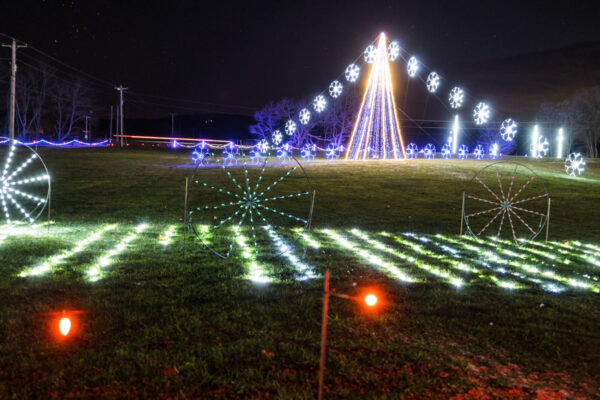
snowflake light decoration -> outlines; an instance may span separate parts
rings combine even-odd
[[[473,151],[473,155],[475,159],[480,160],[484,157],[485,153],[484,147],[480,144],[478,144]]]
[[[222,159],[224,164],[229,165],[236,164],[238,161],[240,157],[240,153],[238,147],[233,144],[234,143],[228,143],[223,149],[222,155]]]
[[[419,151],[417,146],[415,143],[411,143],[407,146],[406,150],[406,154],[409,159],[413,159],[417,157]]]
[[[304,160],[314,160],[316,155],[316,144],[307,143],[302,147],[301,152],[301,158]]]
[[[510,118],[508,118],[503,121],[501,125],[500,132],[501,136],[503,140],[508,142],[512,141],[515,137],[517,133],[518,129],[518,126],[516,122]]]
[[[464,101],[464,92],[461,88],[457,87],[455,87],[450,91],[449,101],[451,108],[456,109],[460,108],[462,105]]]
[[[491,111],[489,107],[486,103],[482,102],[481,102],[476,105],[476,106],[474,110],[473,116],[475,124],[477,125],[481,125],[487,123],[489,119]]]
[[[292,120],[288,120],[286,123],[284,128],[285,132],[288,136],[292,136],[296,131],[297,127],[295,122]]]
[[[376,47],[374,45],[370,45],[365,49],[364,53],[364,57],[365,61],[366,62],[370,64],[374,62],[376,57],[377,51]]]
[[[419,66],[418,61],[415,56],[411,56],[408,61],[407,64],[407,72],[410,78],[415,77],[419,69]]]
[[[329,143],[326,149],[326,158],[331,161],[331,160],[335,160],[339,159],[340,153],[344,151],[345,150],[343,145],[336,146],[334,143]]]
[[[17,145],[9,142],[3,149],[5,161],[0,178],[0,202],[6,223],[25,221],[32,224],[40,215],[46,206],[48,199],[50,178],[46,167],[42,159],[33,149],[26,145]]]
[[[440,79],[439,75],[435,72],[432,72],[428,75],[426,83],[427,90],[431,93],[435,93],[439,87],[440,85]]]
[[[441,150],[441,154],[443,159],[449,159],[451,155],[451,147],[448,143],[444,144]]]
[[[490,145],[489,152],[489,157],[492,159],[497,159],[499,156],[499,147],[497,143],[493,143],[491,147]]]
[[[192,159],[193,163],[200,166],[204,166],[210,164],[211,154],[210,149],[204,140],[200,145],[195,148],[192,153]]]
[[[268,141],[265,139],[261,139],[257,145],[258,150],[262,153],[264,154],[268,152],[270,148]]]
[[[303,108],[299,113],[299,122],[303,125],[305,125],[309,123],[311,115],[310,111],[306,108]]]
[[[389,44],[388,49],[388,57],[391,62],[395,61],[400,54],[400,47],[397,41],[393,41]]]
[[[288,143],[286,143],[280,147],[277,151],[276,157],[281,161],[288,161],[291,159],[292,153],[291,145]]]
[[[469,154],[469,150],[467,146],[463,144],[464,145],[461,145],[458,151],[459,159],[463,160],[467,159]]]
[[[338,80],[335,80],[330,84],[329,89],[329,93],[332,98],[338,98],[341,94],[343,90],[343,86],[342,85]]]
[[[430,143],[428,143],[423,149],[422,151],[426,159],[430,159],[435,158],[436,149],[434,145]]]
[[[572,153],[568,155],[565,161],[565,172],[571,176],[579,176],[584,172],[586,163],[580,153]]]
[[[539,136],[537,142],[531,144],[531,146],[530,146],[532,154],[535,154],[535,158],[541,158],[545,157],[548,153],[549,149],[549,144],[548,140],[544,137],[543,136]]]
[[[282,142],[283,136],[280,130],[274,130],[271,137],[273,145],[277,146]]]
[[[353,64],[351,64],[346,68],[345,72],[345,76],[346,80],[352,83],[355,82],[358,78],[360,73],[360,69],[357,65]]]
[[[317,95],[313,101],[313,108],[317,113],[321,113],[325,109],[327,102],[327,101],[323,95]]]

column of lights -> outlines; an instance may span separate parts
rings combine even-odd
[[[88,246],[97,241],[107,232],[116,229],[117,225],[113,224],[114,225],[108,225],[94,232],[81,241],[71,250],[65,250],[59,254],[53,256],[46,260],[36,267],[32,268],[27,268],[18,275],[23,278],[31,276],[40,276],[52,271],[57,266],[64,263],[69,258],[85,250]]]
[[[300,260],[297,256],[292,253],[293,247],[284,242],[282,238],[272,229],[270,225],[266,225],[262,227],[268,234],[271,239],[275,244],[281,255],[288,259],[295,269],[301,276],[297,280],[303,281],[315,278],[316,276],[312,270],[313,268],[309,266]]]
[[[159,236],[159,242],[165,247],[167,247],[171,242],[176,233],[177,226],[175,225],[170,225],[164,233]]]
[[[457,154],[458,146],[458,132],[460,127],[459,122],[459,118],[458,114],[456,114],[454,119],[452,131],[452,141],[451,139],[452,145],[452,152],[453,154]]]
[[[538,156],[538,152],[539,134],[538,125],[536,124],[533,129],[531,140],[531,149],[530,147],[531,153],[531,157],[533,158],[537,158]]]
[[[347,149],[345,160],[390,159],[406,159],[404,146],[400,131],[393,93],[393,88],[388,60],[385,33],[380,35],[375,58],[367,83],[360,108]]]
[[[304,228],[298,227],[292,228],[292,230],[295,234],[296,234],[300,235],[300,238],[310,247],[315,249],[319,249],[322,245],[314,239],[311,235],[305,232],[304,233]]]
[[[256,283],[266,283],[271,282],[271,278],[268,277],[266,271],[263,266],[258,263],[256,259],[256,252],[247,244],[248,240],[242,233],[242,229],[237,225],[232,227],[235,234],[235,241],[240,248],[242,257],[249,262],[248,269],[249,267],[249,272],[246,277]]]
[[[114,262],[114,258],[127,249],[128,245],[136,239],[143,232],[148,228],[148,224],[142,223],[136,227],[134,232],[131,233],[124,238],[114,247],[102,255],[95,264],[90,267],[86,272],[88,279],[92,282],[102,279],[104,275],[104,269]]]
[[[558,129],[557,146],[558,146],[557,153],[556,158],[557,158],[561,159],[563,154],[563,139],[564,141],[563,133],[563,129],[562,127]]]

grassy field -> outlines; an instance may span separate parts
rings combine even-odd
[[[194,172],[188,153],[113,149],[61,150],[41,149],[52,176],[52,226],[0,228],[0,398],[295,398],[315,398],[319,351],[323,274],[329,268],[334,288],[359,283],[345,292],[354,295],[375,287],[384,302],[374,313],[351,301],[331,299],[326,384],[326,398],[452,398],[457,399],[600,398],[600,222],[600,162],[588,161],[586,175],[575,179],[565,175],[562,162],[517,160],[531,166],[546,183],[552,202],[550,240],[519,248],[508,243],[480,242],[458,236],[463,188],[486,161],[413,160],[404,162],[330,163],[323,161],[302,164],[316,193],[311,235],[297,242],[294,251],[300,260],[306,244],[306,257],[295,263],[288,256],[275,256],[266,242],[259,240],[261,256],[244,257],[236,246],[229,259],[220,259],[201,245],[196,237],[188,236],[183,250],[184,179]],[[57,342],[49,333],[49,311],[82,310],[75,337]],[[227,184],[228,178],[215,168],[198,171],[196,179]],[[307,181],[293,176],[281,184],[282,190],[303,191]],[[306,203],[286,211],[304,216]],[[268,169],[265,183],[278,177]],[[195,206],[200,197],[192,195],[190,202]]]

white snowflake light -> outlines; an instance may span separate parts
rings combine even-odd
[[[549,144],[548,140],[544,137],[543,136],[539,136],[535,142],[532,142],[531,147],[531,154],[536,158],[541,158],[545,157],[548,153],[549,149]]]
[[[572,176],[579,176],[584,172],[585,168],[585,161],[580,153],[572,153],[565,159],[565,167],[566,173]]]
[[[258,150],[262,153],[265,153],[269,151],[270,147],[268,142],[266,139],[262,139],[257,145]]]
[[[393,41],[389,44],[388,49],[388,57],[391,62],[392,60],[392,62],[396,60],[400,53],[400,47],[397,41]]]
[[[415,143],[411,143],[407,146],[406,151],[407,156],[409,159],[413,159],[417,157],[419,151],[417,146]]]
[[[310,111],[306,108],[303,108],[299,113],[299,122],[303,125],[305,125],[309,123],[311,115]]]
[[[455,87],[450,91],[449,101],[451,108],[456,109],[461,107],[464,101],[464,92],[461,88],[457,87]]]
[[[330,84],[329,89],[329,93],[332,98],[338,98],[341,94],[343,90],[343,86],[342,85],[338,80],[335,80]]]
[[[428,91],[432,93],[435,93],[439,87],[440,83],[440,79],[439,75],[435,72],[431,72],[428,76],[427,78],[426,85]]]
[[[491,159],[497,159],[499,155],[499,147],[497,143],[495,143],[490,147],[489,151],[489,155]]]
[[[489,119],[491,110],[487,104],[483,102],[479,102],[481,103],[478,103],[474,110],[473,118],[476,125],[481,125],[487,123]]]
[[[318,95],[313,101],[313,107],[315,111],[319,113],[323,111],[325,109],[327,102],[324,96],[322,95]]]
[[[480,160],[484,157],[485,153],[485,151],[482,145],[480,144],[478,144],[475,148],[473,152],[473,155],[475,159]]]
[[[365,49],[364,54],[364,58],[366,62],[370,64],[374,62],[376,57],[377,50],[375,46],[374,45],[370,45]]]
[[[277,146],[282,142],[283,136],[280,130],[274,130],[272,134],[272,143],[276,146]]]
[[[426,159],[430,159],[435,158],[436,149],[434,145],[430,143],[428,143],[423,149],[422,151]]]
[[[288,136],[292,136],[296,131],[297,127],[295,122],[292,120],[288,120],[285,125],[285,132]]]
[[[516,135],[518,130],[518,126],[516,122],[510,118],[508,118],[503,121],[501,125],[500,132],[501,136],[503,140],[509,142],[513,140]]]
[[[467,158],[468,158],[469,150],[467,146],[463,144],[464,145],[461,145],[458,151],[459,159],[463,160]]]
[[[441,150],[441,154],[443,159],[449,159],[451,155],[451,148],[450,144],[444,144]]]
[[[345,72],[345,76],[346,80],[350,82],[354,82],[358,79],[360,71],[360,69],[357,65],[353,64],[351,64],[346,68]]]
[[[418,71],[419,67],[418,61],[415,56],[411,56],[408,61],[407,64],[407,72],[410,78],[411,77],[415,77]]]

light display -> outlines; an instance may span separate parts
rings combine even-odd
[[[430,159],[435,158],[436,149],[434,145],[430,143],[428,143],[424,148],[422,151],[426,159]]]
[[[257,145],[258,150],[263,154],[268,152],[270,148],[268,141],[265,139],[261,139]]]
[[[302,147],[301,152],[301,158],[304,160],[314,160],[316,155],[316,144],[307,143]]]
[[[444,144],[440,152],[443,159],[449,159],[451,156],[451,148],[449,144]]]
[[[415,77],[419,69],[419,66],[418,61],[415,56],[411,56],[408,61],[407,64],[407,72],[410,78]]]
[[[165,247],[166,247],[170,244],[172,240],[175,235],[177,227],[176,225],[170,225],[164,233],[159,236],[159,242]]]
[[[358,78],[360,73],[360,69],[357,65],[353,64],[351,64],[346,68],[345,72],[345,76],[346,80],[352,83],[355,82]]]
[[[19,145],[14,142],[2,148],[0,152],[4,152],[4,164],[0,178],[0,202],[6,223],[25,221],[32,224],[41,214],[47,204],[50,190],[50,177],[43,161],[33,149],[26,145]]]
[[[473,118],[476,125],[481,125],[487,123],[489,119],[491,111],[489,107],[486,103],[482,102],[481,102],[476,105],[476,106],[473,113]]]
[[[284,127],[285,132],[288,136],[292,136],[296,131],[297,127],[295,122],[292,120],[288,120],[285,125],[285,129]]]
[[[480,160],[484,157],[485,153],[485,150],[481,144],[477,144],[472,153],[475,159]]]
[[[396,110],[389,63],[387,56],[386,37],[382,32],[380,36],[375,59],[369,75],[368,82],[346,152],[346,160],[400,159],[406,157]]]
[[[237,164],[238,161],[240,157],[240,153],[238,147],[236,146],[232,143],[228,143],[223,149],[222,154],[222,159],[224,163],[229,165],[236,164]]]
[[[307,108],[303,108],[299,113],[299,122],[304,125],[308,124],[310,121],[311,114],[309,110]],[[294,132],[295,130],[295,125],[294,127]]]
[[[530,156],[533,158],[538,158],[537,152],[539,141],[539,129],[537,124],[535,124],[531,135],[530,152]]]
[[[193,163],[197,165],[204,166],[209,164],[211,159],[211,154],[210,149],[205,142],[201,142],[199,146],[194,149],[191,155]]]
[[[283,136],[280,130],[274,130],[271,137],[273,145],[277,146],[282,143],[283,137]]]
[[[563,132],[563,127],[559,128],[557,139],[557,149],[556,158],[562,159],[563,149],[563,139],[564,141]]]
[[[500,238],[504,234],[510,236],[517,243],[522,237],[530,240],[534,238],[540,233],[546,222],[547,202],[548,195],[545,186],[532,170],[518,163],[498,162],[489,165],[477,173],[471,181],[465,192],[464,220],[468,230],[474,237],[480,237],[484,232],[493,233],[496,238]],[[505,225],[509,225],[510,231],[508,228],[503,230]]]
[[[84,142],[77,139],[73,139],[68,141],[60,142],[54,142],[43,139],[39,140],[35,140],[31,142],[23,142],[15,139],[13,144],[17,144],[31,146],[41,146],[64,147],[103,147],[107,145],[109,141],[105,140],[98,142]],[[5,138],[0,138],[0,145],[9,143],[11,139]]]
[[[460,108],[462,105],[464,101],[464,92],[461,88],[457,87],[454,87],[451,91],[449,97],[449,101],[451,108],[456,109]]]
[[[291,146],[289,143],[285,143],[284,145],[277,149],[276,157],[281,161],[289,161],[291,158],[292,154]]]
[[[234,242],[239,247],[242,258],[248,262],[248,268],[249,270],[247,276],[251,281],[258,283],[267,283],[271,281],[271,278],[269,278],[265,269],[257,260],[257,251],[248,244],[249,240],[243,233],[239,225],[233,225],[231,230],[234,235]],[[254,229],[253,234],[254,236]]]
[[[400,47],[397,41],[393,41],[389,44],[388,49],[388,57],[391,62],[395,61],[400,54]]]
[[[541,136],[534,135],[537,140],[532,142],[531,147],[531,153],[533,158],[541,158],[545,157],[548,153],[549,149],[549,142],[545,137]]]
[[[435,72],[432,72],[428,75],[426,83],[427,90],[431,93],[435,93],[439,87],[440,85],[440,79],[439,75]]]
[[[518,127],[517,123],[513,120],[509,118],[503,121],[501,125],[500,132],[501,136],[503,140],[508,142],[512,141],[515,137],[517,133]]]
[[[458,114],[456,114],[454,120],[452,130],[452,152],[453,154],[457,154],[458,144],[458,134],[460,127],[459,122],[459,118]]]
[[[469,150],[467,146],[463,144],[464,145],[461,145],[458,151],[458,153],[459,159],[463,160],[467,159],[469,154]]]
[[[326,98],[322,95],[318,95],[313,101],[313,108],[316,112],[320,113],[321,112],[325,109],[327,102]]]
[[[490,145],[489,152],[489,157],[492,159],[497,159],[499,156],[499,147],[497,143],[493,143],[491,147]]]
[[[269,225],[264,225],[263,228],[274,243],[280,254],[286,258],[295,269],[299,275],[297,280],[302,281],[308,280],[316,277],[312,267],[301,261],[293,252],[293,246],[291,246],[283,240],[279,234]]]
[[[370,45],[365,49],[364,53],[364,57],[365,61],[366,62],[370,64],[374,63],[375,59],[377,55],[377,49],[374,45]]]
[[[329,93],[332,98],[338,98],[341,94],[343,90],[343,85],[337,80],[335,80],[330,84],[329,89]]]
[[[406,154],[409,159],[413,159],[417,157],[419,152],[417,145],[415,143],[411,143],[407,146],[406,150]]]
[[[580,153],[572,153],[568,155],[565,161],[565,169],[566,173],[572,176],[579,176],[584,172],[585,168],[585,161]]]
[[[330,160],[335,160],[339,159],[340,154],[344,151],[344,149],[343,145],[336,146],[334,143],[329,143],[326,149],[325,154],[327,159]]]

